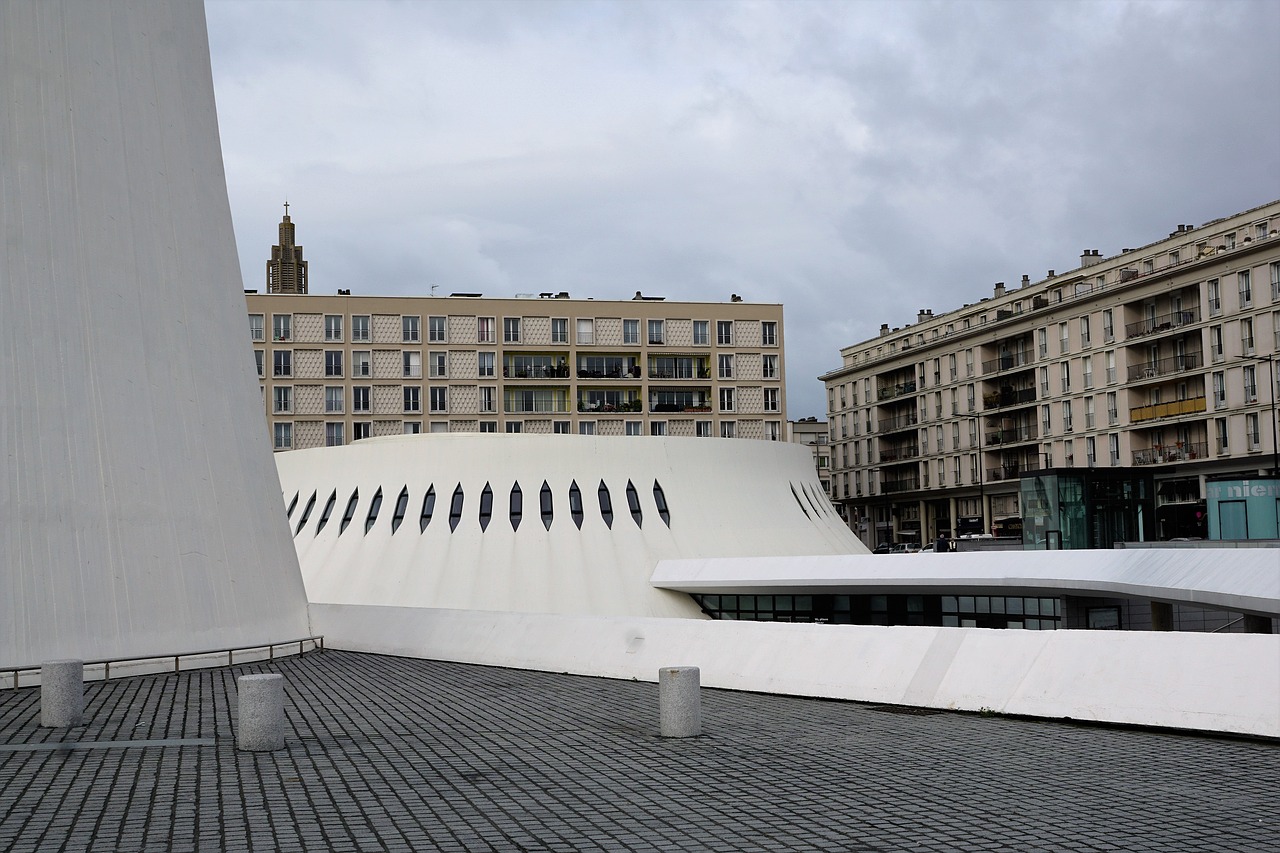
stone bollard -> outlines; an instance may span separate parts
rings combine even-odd
[[[41,666],[40,723],[42,727],[57,728],[82,725],[84,708],[83,665],[82,660],[57,660],[43,662]]]
[[[238,700],[237,737],[237,749],[244,751],[272,751],[284,748],[284,712],[283,708],[284,688],[283,676],[279,674],[256,674],[237,677]]]
[[[680,738],[698,736],[701,732],[699,691],[700,685],[700,670],[696,666],[663,667],[659,672],[660,731],[662,737]]]

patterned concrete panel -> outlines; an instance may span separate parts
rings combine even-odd
[[[623,344],[623,327],[621,318],[598,318],[595,323],[597,343],[602,346],[619,346]]]
[[[403,373],[403,362],[401,350],[373,350],[373,377],[381,379],[401,378]]]
[[[451,412],[458,414],[473,414],[477,412],[478,406],[478,386],[472,385],[450,385],[448,393]]]
[[[523,343],[538,346],[546,346],[551,344],[551,322],[550,317],[540,316],[538,317],[524,317],[522,323]]]
[[[452,418],[449,422],[449,432],[477,432],[479,428],[477,420],[461,419],[454,420]]]
[[[696,435],[695,421],[691,419],[674,419],[667,422],[668,435],[680,437],[692,437]]]
[[[373,343],[402,343],[402,325],[400,315],[374,314],[371,320]]]
[[[625,428],[624,421],[620,419],[599,419],[597,422],[597,434],[604,436],[618,436],[625,435]]]
[[[294,400],[295,412],[300,415],[308,415],[319,414],[323,413],[324,397],[323,385],[294,385]]]
[[[447,364],[448,376],[457,379],[476,379],[478,370],[477,351],[462,351],[452,350],[448,352]]]
[[[301,379],[318,379],[323,378],[324,358],[322,350],[308,349],[294,349],[293,359],[294,377]]]
[[[447,327],[448,342],[452,345],[468,345],[477,343],[477,317],[473,315],[449,315]]]
[[[759,440],[765,437],[763,421],[755,419],[740,419],[737,423],[737,435],[738,439]]]
[[[294,449],[302,449],[320,447],[324,446],[324,425],[322,421],[295,421],[294,428]]]
[[[299,342],[308,343],[317,343],[323,341],[323,315],[316,313],[295,313],[293,321],[294,325],[294,339]]]
[[[693,347],[693,324],[691,319],[671,319],[666,322],[667,345],[671,347]],[[646,333],[642,328],[642,334]]]
[[[761,386],[740,386],[736,387],[736,409],[739,414],[760,414],[763,410],[763,390]]]
[[[761,320],[735,320],[734,325],[734,340],[736,346],[745,347],[760,347],[762,339]]]
[[[373,421],[373,435],[376,437],[399,435],[403,433],[403,422],[399,420],[382,419]]]
[[[553,431],[552,421],[545,419],[532,419],[524,421],[524,431],[528,433],[541,434],[551,434]]]
[[[375,385],[373,389],[373,411],[377,414],[403,413],[403,396],[402,385]]]
[[[738,379],[744,381],[762,381],[761,356],[758,352],[737,352],[735,359],[735,363]]]

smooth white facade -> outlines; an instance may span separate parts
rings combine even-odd
[[[309,634],[304,590],[279,506],[258,406],[254,365],[243,335],[243,295],[223,171],[203,10],[198,3],[142,2],[87,3],[3,0],[0,13],[0,311],[7,330],[0,348],[0,665],[25,665],[52,658],[112,659],[251,645]]]
[[[277,454],[276,459],[310,601],[324,603],[574,614],[702,617],[690,597],[652,587],[649,580],[659,560],[680,557],[865,553],[865,549],[840,521],[817,480],[809,448],[778,442],[747,442],[722,439],[454,433],[369,439],[347,446]],[[486,485],[491,492],[491,516],[482,530],[479,507]],[[613,522],[607,524],[600,502],[600,484],[606,485]],[[582,508],[579,526],[570,507],[570,491],[576,485]],[[519,485],[521,510],[517,525],[511,518],[511,494]],[[462,492],[461,513],[451,528],[450,515],[457,490]],[[392,529],[401,493],[406,493],[403,520]],[[424,499],[433,492],[430,521],[423,525]],[[541,515],[544,483],[550,504],[549,520]],[[380,508],[372,522],[368,514],[380,491]],[[633,493],[639,518],[630,510]]]

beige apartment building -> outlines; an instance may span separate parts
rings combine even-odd
[[[1087,522],[1098,527],[1095,548],[1117,539],[1161,539],[1202,536],[1207,477],[1268,475],[1278,464],[1276,356],[1280,343],[1280,200],[1197,227],[1180,225],[1165,239],[1106,258],[1097,249],[1083,252],[1080,268],[1010,288],[997,284],[992,295],[942,315],[920,310],[916,322],[842,349],[842,366],[825,375],[832,449],[833,495],[848,522],[869,547],[886,542],[929,542],[941,533],[1022,535],[1024,517],[1042,510],[1020,485],[1027,476],[1047,483],[1049,473],[1074,481],[1086,475],[1098,487],[1079,501]],[[1098,519],[1124,501],[1150,501],[1153,509],[1138,523],[1104,531]],[[1046,541],[1056,530],[1036,533]]]
[[[267,421],[275,450],[337,445],[372,436],[427,432],[514,432],[693,436],[785,440],[786,414],[781,305],[671,302],[641,295],[625,302],[570,298],[564,293],[502,299],[460,294],[443,297],[392,297],[353,295],[341,290],[339,295],[246,293],[249,321]]]

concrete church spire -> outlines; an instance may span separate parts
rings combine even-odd
[[[289,204],[286,200],[284,204],[284,215],[278,227],[278,244],[273,246],[270,260],[267,261],[267,292],[271,294],[308,294],[307,262],[303,258],[303,248],[295,243],[294,225],[288,212]]]

